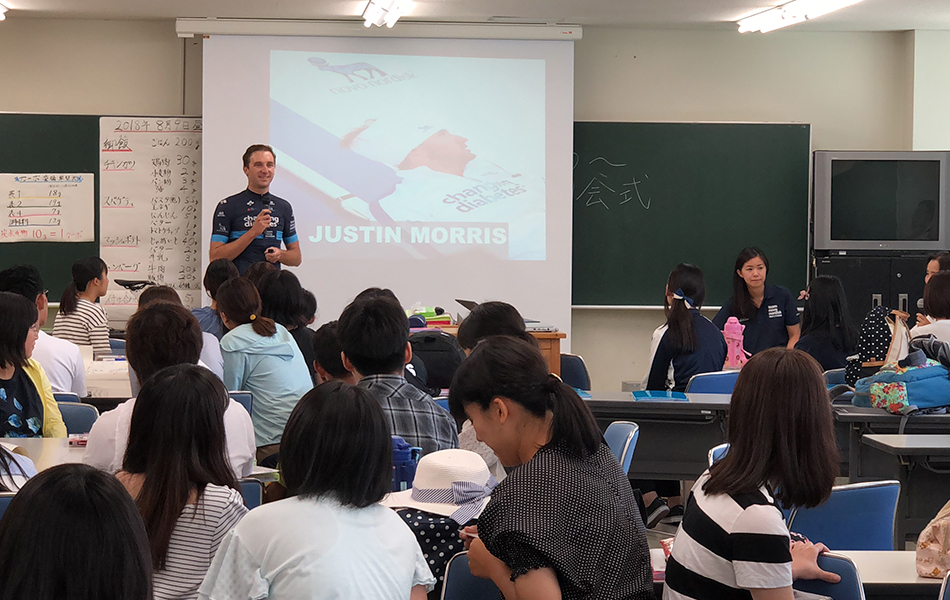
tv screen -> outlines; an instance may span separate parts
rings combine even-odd
[[[939,241],[940,197],[940,160],[855,160],[833,159],[831,169],[831,241]]]

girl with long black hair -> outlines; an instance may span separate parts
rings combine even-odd
[[[61,297],[59,309],[54,322],[53,335],[79,345],[92,346],[96,358],[110,354],[108,318],[105,311],[96,301],[107,293],[109,281],[107,265],[98,257],[89,257],[75,261],[72,267],[72,279]]]
[[[847,357],[854,353],[858,339],[858,333],[852,322],[843,285],[836,276],[818,276],[811,281],[805,295],[804,311],[802,317],[802,336],[794,348],[806,352],[818,361],[824,371],[846,367]]]

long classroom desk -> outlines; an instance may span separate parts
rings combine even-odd
[[[878,408],[866,408],[847,405],[834,405],[833,410],[838,440],[843,456],[847,453],[848,478],[853,483],[881,478],[862,471],[862,457],[868,450],[861,442],[862,436],[869,434],[897,434],[902,417]],[[950,414],[913,415],[906,423],[904,434],[950,434]]]
[[[630,471],[631,477],[642,479],[666,479],[695,480],[708,466],[708,450],[725,442],[725,427],[731,394],[687,394],[688,401],[635,400],[631,392],[593,392],[586,401],[602,430],[617,420],[633,421],[639,425],[639,438]]]

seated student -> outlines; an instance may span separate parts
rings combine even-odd
[[[572,388],[549,373],[546,359],[529,343],[504,335],[483,339],[456,372],[449,395],[450,410],[457,419],[471,419],[479,438],[491,447],[506,467],[517,467],[494,491],[478,522],[476,538],[467,540],[471,573],[492,579],[508,600],[523,598],[653,598],[653,579],[646,534],[630,483],[604,441],[594,416]],[[476,531],[475,527],[465,527],[466,535]]]
[[[81,398],[88,395],[85,379],[85,367],[79,347],[71,342],[51,336],[40,329],[33,353],[33,357],[44,369],[54,392],[74,393]],[[38,326],[41,328],[46,325],[48,318],[48,297],[38,270],[29,264],[10,268],[0,272],[0,291],[17,293],[36,303],[38,314]]]
[[[815,559],[824,545],[791,541],[778,501],[785,506],[813,507],[828,499],[839,467],[830,405],[822,373],[816,361],[801,351],[774,348],[753,356],[741,371],[732,396],[728,436],[730,451],[695,482],[667,564],[663,600],[719,598],[792,599],[792,580],[819,578],[835,583],[839,576],[819,570]]]
[[[769,266],[768,260],[763,251],[755,247],[747,247],[740,252],[736,260],[733,276],[733,295],[715,316],[713,323],[722,331],[729,317],[734,316],[745,326],[743,333],[743,346],[746,351],[753,354],[772,347],[794,348],[800,336],[800,322],[796,306],[789,290],[785,287],[766,283]]]
[[[126,354],[130,368],[144,384],[152,375],[167,367],[180,364],[197,364],[202,344],[201,331],[194,316],[182,306],[164,302],[154,302],[136,311],[128,321],[126,333]],[[102,413],[90,431],[83,459],[84,463],[112,472],[120,470],[128,442],[130,425],[136,402],[134,398],[118,405],[115,409]],[[246,409],[231,399],[224,415],[229,461],[236,478],[247,476],[253,467],[256,448],[253,425]]]
[[[409,329],[406,314],[397,303],[385,296],[365,301],[356,300],[344,309],[338,323],[338,335],[343,352],[344,367],[360,378],[358,386],[368,389],[380,403],[390,421],[392,434],[402,437],[410,446],[421,447],[424,453],[458,447],[458,437],[455,423],[450,415],[435,403],[430,396],[408,383],[403,375],[405,366],[411,360],[412,350],[408,340]]]
[[[95,359],[111,354],[108,320],[105,310],[96,301],[107,293],[109,283],[107,266],[99,257],[90,257],[75,261],[72,267],[72,279],[62,295],[58,311],[54,320],[53,335],[79,345],[92,345]]]
[[[670,273],[666,287],[664,306],[667,319],[664,330],[653,357],[647,383],[647,390],[671,390],[681,392],[685,391],[689,379],[694,375],[722,370],[727,352],[727,346],[720,329],[699,312],[705,297],[705,286],[703,272],[693,264],[681,263]],[[668,371],[672,365],[674,380],[668,381]]]
[[[219,288],[217,299],[219,313],[228,332],[222,339],[221,348],[224,359],[224,383],[229,390],[251,391],[253,402],[253,421],[259,462],[278,451],[282,431],[291,412],[298,401],[313,385],[300,350],[292,336],[284,327],[261,315],[261,302],[257,290],[247,278],[236,278],[226,282]]]
[[[251,265],[242,276],[251,282],[256,287],[258,287],[262,278],[269,273],[275,272],[279,269],[270,262],[262,261]]]
[[[802,318],[802,335],[795,348],[807,353],[817,360],[824,371],[846,367],[847,357],[855,353],[858,340],[858,332],[852,323],[844,289],[839,278],[831,276],[818,276],[811,281],[804,295],[805,303]],[[950,297],[947,305],[950,307]]]
[[[927,323],[916,325],[910,332],[911,338],[921,336],[934,335],[939,341],[950,342],[950,271],[941,271],[932,275],[925,286],[923,299],[924,305],[924,310],[927,315]]]
[[[257,286],[261,297],[261,314],[286,328],[295,340],[307,366],[312,381],[314,377],[314,363],[313,343],[310,331],[305,325],[304,315],[305,309],[304,291],[296,275],[286,270],[275,270],[264,275]]]
[[[457,340],[464,351],[468,356],[482,339],[497,335],[505,335],[522,339],[538,349],[539,345],[537,339],[526,331],[524,319],[514,306],[504,302],[490,301],[480,304],[472,310],[459,326]],[[462,424],[459,436],[460,448],[476,452],[483,458],[498,481],[502,481],[506,476],[505,468],[490,447],[478,440],[471,421],[466,419]]]
[[[0,437],[67,437],[66,428],[45,372],[38,362],[31,358],[39,330],[36,304],[19,295],[8,292],[0,292]]]
[[[77,464],[63,464],[45,470],[25,484],[13,498],[0,523],[0,590],[3,598],[41,600],[95,599],[100,600],[149,600],[153,599],[148,539],[142,519],[129,494],[113,476],[88,466]]]
[[[314,323],[316,319],[317,301],[314,293],[309,290],[305,289],[303,291],[302,312],[303,326],[308,327]]]
[[[692,375],[722,370],[727,352],[727,346],[721,330],[699,312],[705,297],[704,273],[695,265],[680,263],[669,275],[664,298],[664,306],[667,322],[654,333],[654,341],[660,335],[653,349],[646,389],[651,390],[684,392]],[[683,506],[679,481],[667,480],[638,480],[632,480],[632,485],[641,491],[646,509],[646,527],[652,528],[665,518],[676,522],[683,516]]]
[[[203,279],[203,284],[208,295],[211,299],[211,305],[192,309],[192,313],[196,316],[203,332],[213,334],[218,341],[224,336],[225,330],[216,309],[216,293],[221,284],[230,279],[241,276],[238,269],[230,259],[216,259],[209,264]]]
[[[330,381],[340,381],[354,386],[359,380],[354,374],[346,369],[341,358],[342,350],[337,334],[338,321],[334,320],[321,326],[314,334],[313,339],[314,367],[316,383],[324,383]]]
[[[460,449],[449,449],[428,454],[419,461],[412,489],[388,494],[380,503],[395,510],[417,537],[417,541],[437,583],[428,595],[431,600],[440,600],[446,565],[453,556],[465,549],[459,528],[475,523],[488,501],[497,482],[480,456],[473,452]],[[452,490],[466,490],[466,494],[458,494]]]
[[[392,447],[388,421],[373,396],[363,389],[332,381],[316,387],[301,398],[286,425],[281,444],[281,474],[291,497],[253,509],[224,539],[199,590],[199,598],[215,600],[246,600],[250,598],[277,600],[364,598],[378,600],[422,600],[435,581],[410,528],[391,510],[379,504],[392,485]]]
[[[191,365],[177,365],[161,370],[148,379],[136,400],[130,423],[128,444],[120,471],[115,475],[135,500],[146,526],[154,571],[154,598],[196,599],[199,586],[224,535],[236,525],[247,512],[235,478],[228,462],[224,416],[230,402],[227,392],[220,380],[204,368]]]
[[[211,370],[219,379],[223,379],[223,360],[218,339],[212,334],[202,330],[202,347],[199,359],[202,365]],[[156,301],[163,301],[182,306],[181,299],[177,291],[169,286],[150,286],[141,292],[138,301],[139,308]]]

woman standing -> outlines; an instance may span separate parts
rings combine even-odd
[[[763,251],[755,247],[747,247],[740,252],[736,260],[733,278],[733,295],[712,321],[721,331],[729,317],[735,316],[743,326],[744,349],[752,355],[772,347],[794,348],[800,336],[800,322],[797,310],[790,291],[785,287],[765,283],[770,263]]]
[[[72,280],[61,297],[59,310],[54,320],[53,335],[79,345],[92,346],[95,358],[111,354],[109,335],[108,319],[104,309],[96,301],[107,293],[109,282],[107,265],[98,257],[90,257],[75,261],[72,267]]]
[[[539,598],[590,599],[597,598],[653,598],[653,581],[646,535],[631,486],[606,444],[591,412],[570,386],[551,375],[540,352],[523,340],[503,336],[485,338],[457,370],[450,391],[450,409],[457,420],[471,419],[479,438],[491,448],[506,467],[518,466],[495,490],[479,520],[476,538],[467,540],[472,574],[492,579],[508,600]],[[467,535],[476,533],[474,526],[465,528]]]

